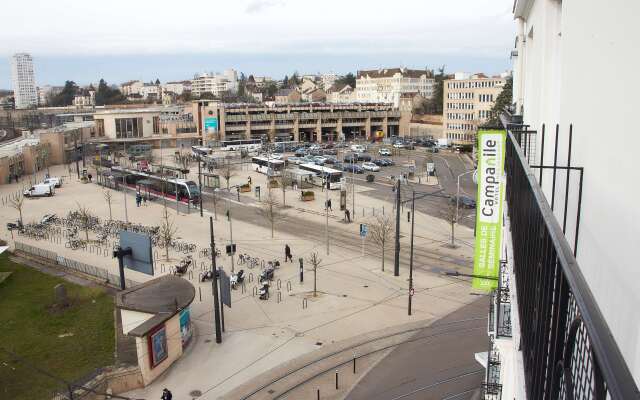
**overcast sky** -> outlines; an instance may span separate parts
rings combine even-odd
[[[9,56],[15,52],[30,52],[35,60],[37,84],[61,84],[68,78],[84,84],[103,77],[115,83],[129,79],[188,79],[196,72],[222,69],[232,67],[248,73],[278,77],[296,70],[303,72],[335,71],[339,73],[383,66],[434,67],[445,64],[450,72],[457,70],[499,72],[509,67],[508,55],[513,42],[514,25],[511,10],[513,0],[185,0],[178,1],[147,0],[22,0],[2,2],[3,26],[0,32],[0,88],[8,88],[10,84]]]

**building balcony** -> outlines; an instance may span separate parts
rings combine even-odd
[[[634,379],[588,285],[574,256],[577,240],[571,247],[538,181],[536,168],[543,169],[548,167],[535,165],[536,154],[531,137],[537,133],[503,115],[503,124],[507,129],[505,168],[506,180],[503,251],[498,287],[492,297],[489,319],[489,334],[492,338],[492,345],[487,357],[487,376],[482,388],[483,399],[517,398],[538,399],[640,399]]]

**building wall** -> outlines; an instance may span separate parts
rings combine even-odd
[[[18,109],[36,107],[38,103],[38,99],[35,81],[33,62],[31,55],[24,53],[17,53],[12,58],[12,79],[15,102],[15,107]]]
[[[491,78],[467,78],[463,76],[464,79],[445,80],[444,85],[443,108],[443,126],[447,137],[452,144],[471,145],[475,144],[475,135],[478,127],[489,118],[489,113],[492,108],[506,81],[504,78],[497,77]]]
[[[573,124],[572,165],[585,167],[577,261],[636,381],[640,385],[640,289],[640,273],[635,252],[640,236],[640,211],[635,200],[638,196],[637,152],[640,147],[640,137],[634,133],[637,125],[635,118],[640,102],[635,94],[640,92],[640,82],[632,78],[640,69],[640,57],[635,50],[640,30],[637,20],[640,13],[640,1],[613,0],[605,2],[572,0],[557,1],[541,0],[525,2],[518,0],[524,11],[520,30],[518,58],[515,63],[517,109],[524,111],[524,121],[539,132],[543,123],[547,124],[548,134],[545,143],[545,164],[551,164],[554,144],[551,134],[556,123],[560,123],[559,164],[566,165],[569,124]],[[568,218],[569,242],[573,240],[575,218]],[[575,181],[569,202],[575,207],[578,196]],[[563,194],[558,191],[556,204],[564,204]],[[550,181],[542,186],[550,198]],[[556,207],[557,217],[562,218],[562,207]],[[599,83],[605,74],[607,83]],[[575,208],[569,212],[575,217]]]
[[[164,372],[181,356],[183,351],[182,346],[181,335],[179,321],[179,313],[164,323],[166,330],[168,357],[159,364],[152,368],[149,352],[148,343],[148,337],[136,337],[136,347],[138,358],[138,362],[145,386],[149,385],[153,381]]]
[[[435,79],[424,76],[419,78],[404,76],[400,73],[397,73],[392,76],[382,77],[359,76],[356,81],[355,95],[358,102],[380,102],[393,104],[395,107],[399,107],[400,97],[405,93],[418,93],[427,98],[432,98],[435,83]]]

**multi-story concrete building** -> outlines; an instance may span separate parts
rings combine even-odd
[[[300,141],[319,142],[358,138],[370,139],[380,130],[386,137],[398,134],[399,128],[400,113],[389,104],[287,104],[270,106],[250,104],[226,104],[215,101],[201,100],[194,102],[194,117],[197,122],[198,131],[204,135],[205,142],[224,140],[268,138],[273,141]]]
[[[44,107],[49,105],[49,101],[51,97],[56,95],[62,91],[63,87],[59,86],[45,85],[37,88],[38,100],[38,107]]]
[[[74,106],[80,108],[91,107],[95,106],[95,90],[92,88],[88,89],[82,89],[78,92],[74,98],[73,103]]]
[[[191,88],[193,96],[198,97],[205,93],[210,93],[216,96],[220,96],[221,94],[226,92],[233,93],[237,92],[238,88],[238,83],[237,72],[232,69],[227,69],[222,74],[214,73],[209,73],[197,74],[191,82]]]
[[[506,189],[498,286],[492,297],[489,318],[491,344],[484,361],[488,367],[484,385],[484,399],[638,399],[640,382],[640,290],[637,251],[640,233],[636,160],[640,139],[636,134],[639,84],[633,77],[640,68],[640,58],[634,49],[640,36],[640,2],[623,0],[586,1],[516,0],[513,9],[516,25],[515,47],[512,51],[514,106],[511,113],[503,115],[503,125],[508,131],[506,146]],[[604,85],[591,85],[593,78],[611,70]]]
[[[103,109],[94,113],[93,118],[95,122],[96,136],[95,142],[120,144],[127,143],[148,143],[157,148],[161,147],[173,147],[190,146],[199,142],[198,132],[190,107],[186,108],[179,106],[171,106],[169,107],[155,107],[120,109]]]
[[[472,146],[475,142],[475,136],[478,126],[483,124],[490,116],[490,112],[497,97],[501,92],[506,80],[503,76],[489,77],[483,74],[470,75],[463,73],[456,73],[455,78],[444,82],[443,111],[443,122],[446,136],[451,144],[457,145]]]
[[[123,95],[128,97],[134,95],[139,95],[141,90],[144,86],[143,82],[139,80],[131,80],[133,81],[128,81],[121,84],[120,87],[120,91],[121,91]]]
[[[322,84],[322,88],[326,91],[331,87],[332,87],[338,78],[338,75],[332,72],[328,73],[326,73],[321,75]]]
[[[171,82],[167,82],[161,85],[163,94],[169,92],[179,96],[183,94],[184,91],[191,91],[191,81],[175,81]]]
[[[353,103],[355,100],[355,93],[354,89],[350,85],[344,84],[338,84],[334,83],[327,91],[327,102],[335,104]]]
[[[404,93],[418,93],[426,98],[431,98],[433,94],[435,82],[432,71],[424,70],[412,70],[404,68],[393,68],[389,69],[369,70],[358,71],[357,75],[355,93],[356,91],[356,101],[361,102],[389,103],[397,107],[399,106],[400,98]]]
[[[33,62],[31,55],[26,53],[18,53],[13,55],[11,64],[12,68],[12,79],[16,109],[32,108],[37,107],[38,99],[35,81]]]

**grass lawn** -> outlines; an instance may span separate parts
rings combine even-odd
[[[37,366],[67,380],[77,379],[100,367],[114,364],[114,340],[113,300],[111,296],[99,289],[79,286],[45,274],[25,266],[11,262],[5,252],[0,257],[0,272],[13,272],[10,276],[0,284],[0,346],[25,358]],[[29,399],[50,399],[53,390],[61,387],[60,383],[27,367],[22,363],[14,361],[4,352],[0,350],[0,399],[24,400]],[[54,307],[54,286],[59,283],[65,284],[71,305],[64,309]]]

